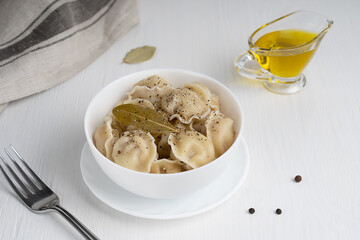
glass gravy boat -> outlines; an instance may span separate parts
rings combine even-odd
[[[262,26],[258,29],[249,37],[248,42],[250,49],[236,58],[234,64],[236,69],[241,76],[251,79],[264,81],[264,86],[269,90],[275,93],[284,94],[291,94],[302,90],[306,83],[306,79],[302,72],[313,56],[321,41],[332,25],[333,21],[319,14],[309,11],[296,11],[279,18]]]

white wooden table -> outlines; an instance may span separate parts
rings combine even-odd
[[[360,239],[360,80],[358,76],[360,49],[360,1],[350,0],[336,1],[318,0],[288,1],[284,0],[224,1],[151,1],[139,0],[141,23],[116,42],[109,50],[74,78],[50,90],[10,104],[0,116],[0,146],[4,147],[11,143],[19,149],[33,168],[59,195],[63,205],[102,239],[131,239],[135,240],[158,239]],[[237,95],[242,105],[246,119],[244,137],[249,147],[251,164],[247,178],[238,192],[221,206],[204,214],[184,219],[164,221],[140,219],[116,211],[99,201],[87,188],[81,177],[79,163],[81,150],[84,143],[83,119],[86,108],[92,97],[105,85],[127,74],[141,70],[165,67],[185,69],[206,74],[224,83]],[[335,24],[321,44],[314,58],[305,71],[308,81],[306,88],[298,94],[287,96],[273,94],[264,89],[261,84],[239,78],[233,67],[233,60],[238,54],[247,49],[247,37],[260,25],[299,8],[313,10],[333,18]],[[59,216],[55,214],[38,215],[31,212],[21,203],[1,173],[0,180],[0,239],[8,240],[17,239],[82,239],[80,235]],[[131,49],[143,45],[152,45],[158,48],[153,59],[145,63],[133,65],[121,64],[124,54]],[[297,173],[303,176],[302,183],[294,183],[292,179]],[[253,206],[257,212],[252,216],[246,211]],[[276,207],[284,210],[282,215],[275,215]]]

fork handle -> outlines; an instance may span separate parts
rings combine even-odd
[[[58,212],[59,213],[83,235],[85,239],[90,240],[100,240],[99,238],[86,227],[76,218],[74,216],[61,206],[57,204],[57,205],[52,206],[52,209]]]

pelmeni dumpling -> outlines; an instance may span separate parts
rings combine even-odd
[[[160,160],[155,160],[152,164],[151,168],[150,173],[166,174],[167,173],[175,173],[185,171],[189,169],[182,163],[176,160],[162,159],[158,159]]]
[[[188,83],[184,84],[184,88],[186,88],[193,91],[197,93],[202,97],[205,102],[210,102],[211,94],[210,90],[203,84],[198,82],[190,82],[192,83]]]
[[[221,113],[217,111],[212,111],[207,119],[205,123],[206,132],[206,136],[211,140],[213,144],[215,149],[216,157],[220,156],[231,146],[234,141],[235,134],[233,126],[233,119],[227,118]]]
[[[159,76],[155,75],[142,80],[133,86],[133,87],[132,91],[128,93],[129,99],[134,99],[138,98],[141,99],[145,99],[149,101],[153,104],[162,96],[168,92],[172,89],[172,86],[164,79]]]
[[[112,160],[112,152],[114,144],[119,138],[119,134],[122,133],[118,130],[120,129],[115,129],[114,126],[113,118],[110,116],[106,116],[104,120],[105,122],[104,124],[97,128],[97,129],[94,135],[94,143],[97,149],[106,157],[111,160]]]
[[[113,149],[112,156],[115,163],[122,166],[136,171],[143,172],[150,172],[150,168],[152,163],[158,156],[154,139],[150,133],[139,130],[135,130],[131,131],[127,131],[121,134],[120,138],[115,142]]]
[[[171,147],[171,158],[176,159],[185,163],[193,168],[197,168],[202,166],[212,161],[216,158],[215,153],[214,147],[210,139],[198,132],[194,131],[182,131],[178,133],[171,133],[169,137],[168,142]]]
[[[133,125],[129,125],[127,126],[126,126],[124,131],[128,131],[139,130],[138,128]],[[155,139],[161,135],[160,133],[150,133],[154,138]]]
[[[145,79],[144,79],[133,85],[133,89],[136,86],[145,86],[151,89],[155,87],[162,88],[169,86],[172,86],[165,79],[157,75],[153,75],[149,77]]]
[[[195,130],[191,127],[191,123],[189,124],[185,124],[180,121],[181,120],[174,118],[176,119],[174,119],[171,121],[169,122],[178,129],[181,130],[181,129],[185,130],[183,129],[190,130]]]
[[[146,108],[154,109],[154,108],[153,104],[149,101],[145,99],[137,98],[133,99],[128,99],[124,101],[119,105],[126,104],[131,104],[140,106]]]
[[[221,111],[220,110],[220,97],[218,95],[214,94],[212,94],[210,98],[210,104],[211,110]]]
[[[216,110],[220,111],[220,99],[218,95],[214,94],[212,94],[210,90],[203,84],[198,82],[191,82],[193,83],[188,83],[184,84],[184,88],[186,88],[195,92],[199,94],[204,100],[204,101],[208,102],[211,108],[211,110]]]
[[[209,114],[210,110],[209,104],[197,93],[187,88],[178,88],[170,91],[166,94],[158,101],[155,104],[155,108],[159,110],[164,112],[168,116],[170,121],[176,118],[180,120],[183,124],[189,124],[194,117],[200,119],[204,117]]]

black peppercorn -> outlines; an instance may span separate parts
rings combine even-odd
[[[255,213],[255,209],[253,208],[249,208],[249,210],[248,210],[250,214],[254,214]]]
[[[282,215],[282,210],[278,208],[277,210],[276,208],[276,214],[280,215],[281,213]]]
[[[295,182],[301,182],[302,181],[302,177],[300,175],[296,175],[298,176],[295,176]]]

